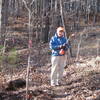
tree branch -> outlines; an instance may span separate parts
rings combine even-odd
[[[22,1],[24,4],[27,10],[30,11],[30,9],[29,9],[25,0],[22,0]]]
[[[35,0],[32,0],[32,3],[31,1],[30,6],[32,6],[32,5]]]

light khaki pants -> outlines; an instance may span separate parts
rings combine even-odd
[[[66,64],[66,56],[52,56],[51,59],[52,66],[51,69],[51,85],[56,84],[54,85],[58,84],[58,80],[59,82],[63,76],[64,68]]]

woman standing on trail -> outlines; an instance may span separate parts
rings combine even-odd
[[[59,85],[59,81],[62,79],[64,68],[66,63],[66,59],[65,54],[69,47],[68,41],[66,37],[65,36],[65,32],[63,27],[58,27],[57,29],[57,33],[56,31],[55,36],[52,37],[50,41],[50,45],[49,43],[50,47],[51,51],[52,49],[51,64],[52,64],[51,71],[51,86],[55,86]]]

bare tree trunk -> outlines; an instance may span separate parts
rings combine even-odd
[[[26,81],[26,100],[28,100],[29,86],[29,72],[30,68],[31,54],[32,44],[32,40],[31,27],[31,23],[32,25],[31,20],[33,12],[34,11],[31,11],[30,7],[29,8],[25,0],[22,0],[25,6],[28,11],[28,19],[29,17],[28,22],[29,20],[28,24],[29,36],[28,51],[29,49],[28,62],[27,70]],[[32,0],[32,1],[29,6],[32,6],[31,5],[34,0]]]
[[[50,11],[51,9],[50,13],[51,11],[50,16],[50,28],[49,33],[50,37],[54,35],[55,32],[57,27],[60,26],[61,22],[60,24],[60,18],[61,20],[58,7],[58,2],[59,4],[58,0],[51,0],[50,4],[51,2],[51,7]]]
[[[42,33],[40,37],[43,37],[41,39],[43,43],[44,43],[48,42],[49,28],[49,24],[50,26],[49,21],[49,15],[50,11],[49,13],[50,9],[49,4],[49,0],[43,0],[43,8],[42,21],[42,30],[41,28],[42,32]]]
[[[75,60],[78,61],[79,59],[80,47],[81,47],[82,39],[82,35],[84,34],[80,34],[80,39],[78,45],[77,53],[76,58]]]
[[[63,12],[62,4],[62,0],[60,0],[60,10],[62,22],[63,26],[65,30],[65,34],[67,37],[67,34],[65,24]]]
[[[2,1],[2,5],[3,5],[1,9],[3,9],[0,11],[2,11],[1,15],[2,13],[1,18],[1,25],[2,23],[1,28],[1,37],[4,37],[6,35],[4,34],[6,31],[6,27],[8,24],[8,10],[9,0],[4,0]]]
[[[65,24],[64,15],[63,11],[62,0],[60,0],[60,10],[62,22],[63,26],[65,30],[65,35],[68,39],[69,38],[69,34],[67,33]],[[71,58],[72,56],[72,48],[69,49],[70,53]],[[71,44],[71,42],[69,41],[70,46]]]
[[[2,15],[2,0],[0,0],[0,38],[1,36],[1,27],[2,19],[1,21]]]
[[[39,33],[39,26],[38,28],[39,24],[38,21],[39,23],[39,16],[41,16],[40,13],[41,8],[40,10],[41,6],[41,0],[37,0],[35,3],[36,7],[37,19],[38,23],[37,21],[36,28],[36,42],[37,42],[41,41],[39,39],[40,34]],[[42,19],[42,18],[41,17],[41,19]]]
[[[19,17],[21,15],[22,5],[22,1],[21,0],[17,0],[15,6],[16,6],[15,10],[16,8],[16,12],[15,12],[17,17]]]
[[[15,12],[15,0],[10,0],[9,5],[9,14],[12,16],[14,16]]]

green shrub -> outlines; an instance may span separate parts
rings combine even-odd
[[[15,64],[17,61],[17,53],[15,48],[13,48],[9,53],[7,59],[8,63],[12,65],[16,65]]]

